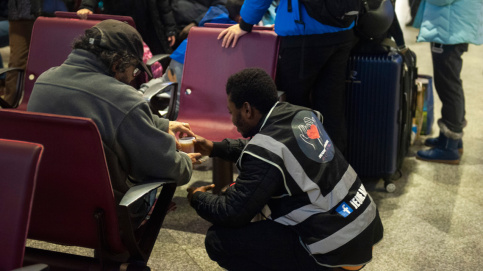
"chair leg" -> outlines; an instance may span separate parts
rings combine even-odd
[[[227,161],[217,157],[213,158],[213,183],[215,184],[215,188],[213,189],[213,193],[218,194],[219,194],[224,187],[232,183],[233,183],[233,163],[229,161]]]

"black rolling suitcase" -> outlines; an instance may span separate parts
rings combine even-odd
[[[414,109],[414,93],[416,89],[415,80],[417,73],[415,62],[415,55],[409,50],[405,57],[394,51],[370,54],[352,54],[348,62],[347,100],[348,148],[347,159],[361,178],[384,178],[386,191],[392,192],[397,188],[392,181],[401,174],[400,169],[409,147],[410,143],[412,120]]]

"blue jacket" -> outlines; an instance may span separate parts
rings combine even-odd
[[[483,0],[423,0],[419,10],[422,14],[422,20],[420,26],[420,31],[417,42],[434,42],[444,44],[451,44],[470,43],[478,45],[483,43]]]
[[[292,0],[292,12],[288,12],[288,0],[280,0],[277,10],[275,20],[275,32],[280,36],[290,36],[307,35],[331,33],[350,29],[354,26],[354,22],[349,28],[341,28],[325,25],[319,22],[308,15],[302,3],[300,6],[301,9],[299,13],[299,6],[298,0]],[[245,0],[240,13],[243,20],[247,23],[255,25],[260,21],[272,2],[272,0]],[[294,21],[300,20],[300,13],[305,26]]]

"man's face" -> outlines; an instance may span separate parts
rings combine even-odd
[[[242,114],[242,110],[243,108],[238,109],[235,105],[230,99],[230,98],[229,94],[227,97],[228,109],[232,119],[232,123],[237,127],[237,131],[242,134],[243,137],[248,137],[247,133],[251,130],[249,126],[244,118],[244,114]]]

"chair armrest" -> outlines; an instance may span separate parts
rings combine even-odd
[[[156,55],[155,55],[146,62],[146,66],[151,67],[155,62],[159,62],[161,65],[163,69],[163,73],[167,71],[167,68],[171,60],[170,55],[171,54],[158,54]]]
[[[49,270],[49,269],[48,265],[44,264],[36,264],[34,265],[26,266],[12,270],[13,271],[36,271]]]
[[[144,99],[147,101],[150,106],[152,112],[157,115],[172,120],[174,115],[176,111],[176,107],[177,93],[178,83],[174,82],[161,82],[150,84],[149,82],[145,84],[149,86],[143,94]],[[159,111],[167,111],[164,115]],[[150,81],[161,81],[158,79],[154,79]],[[167,92],[171,92],[169,96]]]
[[[153,247],[158,235],[177,186],[176,181],[157,181],[155,182],[150,182],[130,188],[121,201],[118,207],[118,211],[121,233],[121,237],[124,244],[129,251],[132,259],[147,262],[151,253]],[[154,189],[160,188],[158,187],[163,187],[154,207],[153,211],[149,219],[144,226],[138,228],[138,225],[133,225],[128,206]]]
[[[12,104],[7,103],[6,101],[0,98],[0,107],[3,108],[15,108],[19,106],[21,98],[22,98],[24,86],[24,73],[25,73],[24,69],[15,67],[10,67],[12,68],[4,68],[0,69],[0,75],[11,71],[18,71],[18,75],[17,82],[16,92],[14,100]]]
[[[126,193],[121,200],[122,201],[118,204],[121,206],[125,206],[127,207],[137,200],[141,198],[147,194],[154,189],[156,189],[160,187],[167,182],[153,182],[151,183],[146,183],[139,185],[134,186],[129,189]]]
[[[0,71],[0,75],[7,72],[12,71],[21,71],[23,72],[24,70],[20,68],[12,67],[8,68],[1,68]]]
[[[149,103],[150,103],[153,97],[159,94],[170,91],[172,87],[173,86],[174,86],[174,90],[176,90],[177,83],[175,82],[157,82],[153,84],[150,84],[149,88],[147,88],[143,94],[144,99]],[[158,79],[154,79],[150,81],[154,80],[158,81]],[[149,83],[150,82],[146,83],[149,84]]]

